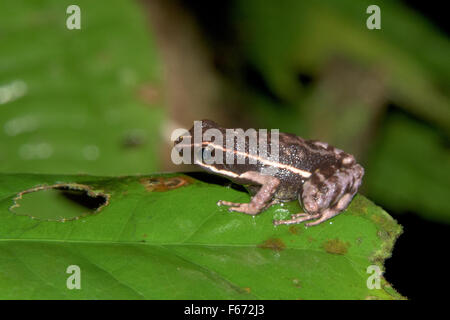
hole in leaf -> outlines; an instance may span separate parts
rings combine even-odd
[[[74,220],[86,215],[97,213],[105,206],[109,203],[109,196],[105,194],[92,191],[89,186],[74,184],[59,184],[51,186],[41,186],[24,191],[18,194],[13,203],[10,209],[14,214],[29,216],[38,220],[53,221],[63,221]]]

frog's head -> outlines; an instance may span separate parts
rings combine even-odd
[[[184,163],[188,163],[195,164],[209,171],[221,170],[225,169],[223,165],[225,157],[223,149],[225,141],[225,129],[221,128],[218,124],[210,120],[203,120],[199,121],[195,121],[193,127],[189,130],[185,130],[174,142],[174,151],[184,158]],[[220,152],[222,161],[217,161],[216,152]]]
[[[183,146],[189,145],[194,146],[194,143],[203,141],[203,137],[204,137],[206,132],[210,129],[221,129],[219,125],[213,121],[205,119],[200,121],[194,121],[194,125],[189,130],[185,130],[174,142],[174,146],[180,145],[180,143],[183,143]]]

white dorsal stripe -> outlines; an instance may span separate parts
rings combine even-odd
[[[192,146],[200,147],[204,145],[209,145],[216,149],[219,149],[225,152],[232,152],[238,155],[254,159],[266,165],[278,168],[287,170],[300,175],[305,178],[309,178],[312,173],[308,171],[302,170],[292,166],[260,157],[260,156],[247,153],[235,150],[231,150],[227,149],[220,145],[217,145],[211,142],[202,142],[202,144],[200,145],[193,144]],[[201,163],[197,162],[197,164],[206,167],[215,172],[226,175],[231,176],[238,177],[238,175],[226,170],[222,170],[215,168],[211,165],[208,165],[202,162]]]

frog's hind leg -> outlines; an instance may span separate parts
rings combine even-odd
[[[306,226],[315,226],[337,215],[347,208],[361,184],[364,173],[364,169],[358,164],[354,163],[353,165],[342,168],[327,178],[319,172],[315,173],[317,179],[312,179],[305,183],[302,196],[302,202],[305,210],[310,213],[319,213],[319,219],[315,221],[306,224]]]
[[[306,224],[306,226],[314,226],[319,224],[327,220],[328,220],[337,215],[348,206],[352,199],[356,191],[353,193],[346,193],[332,208],[326,209],[322,211],[319,219],[315,221]]]
[[[364,169],[359,164],[346,162],[346,166],[337,170],[332,170],[328,172],[319,170],[314,173],[309,180],[304,183],[302,192],[299,198],[306,213],[292,215],[290,220],[284,220],[274,221],[274,225],[285,224],[293,224],[316,219],[315,221],[304,224],[308,227],[317,225],[337,215],[341,212],[346,209],[349,204],[356,193],[361,183],[364,172]],[[347,158],[353,161],[353,158]]]
[[[254,197],[253,195],[250,203],[235,203],[221,200],[216,204],[230,206],[229,211],[241,212],[246,214],[255,215],[259,213],[263,210],[267,208],[276,203],[276,200],[271,201],[280,183],[279,179],[275,177],[267,175],[263,175],[258,172],[254,171],[250,171],[240,175],[240,179],[244,180],[259,184],[261,185],[261,187]]]

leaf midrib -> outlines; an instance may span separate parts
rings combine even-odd
[[[118,241],[96,240],[66,240],[44,239],[0,239],[0,242],[49,242],[65,244],[65,243],[82,244],[100,244],[123,245],[134,245],[153,246],[157,247],[176,246],[183,246],[216,247],[234,247],[255,248],[259,248],[257,244],[221,244],[199,243],[186,243],[180,242],[168,243],[164,243],[133,241]],[[315,251],[315,252],[326,253],[322,250],[313,248],[291,247],[286,247],[279,251],[292,250]],[[366,258],[368,257],[366,255],[350,254],[343,255],[344,256],[350,255],[350,256]]]

